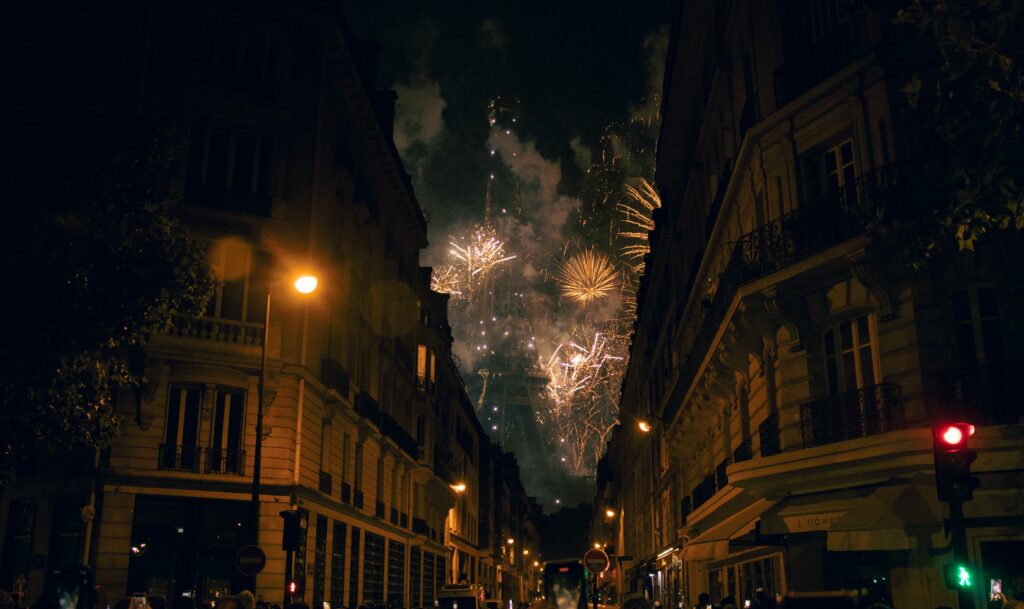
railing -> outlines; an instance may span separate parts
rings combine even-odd
[[[215,318],[208,318],[197,319],[179,315],[173,318],[171,327],[167,333],[173,336],[233,344],[252,345],[258,346],[262,345],[264,332],[263,324]]]
[[[717,289],[702,310],[704,317],[697,317],[698,328],[679,375],[680,382],[692,383],[705,354],[709,350],[738,290],[741,286],[782,269],[832,246],[864,233],[868,224],[884,216],[889,219],[904,219],[921,213],[922,207],[932,202],[921,164],[887,165],[863,176],[843,190],[804,203],[802,207],[741,236],[736,243],[725,269],[719,276]],[[664,416],[669,419],[675,412],[667,411]]]
[[[766,457],[776,455],[780,453],[780,442],[778,413],[772,413],[759,425],[758,432],[760,443],[760,452],[762,457]]]
[[[245,450],[231,450],[205,447],[161,444],[158,450],[158,469],[168,471],[179,471],[197,473],[210,473],[244,475],[245,457]]]
[[[935,419],[953,418],[977,424],[1012,424],[1020,422],[1024,415],[1024,405],[1014,390],[1014,381],[1024,373],[1024,362],[1011,362],[990,366],[939,370],[929,373],[933,392],[927,397],[930,416]]]
[[[379,500],[375,502],[375,516],[383,519],[385,516],[385,503]]]
[[[350,503],[352,500],[352,488],[350,484],[346,482],[342,482],[341,487],[341,499],[343,503]]]
[[[383,434],[391,439],[407,454],[415,460],[418,455],[418,446],[416,440],[394,419],[386,413],[381,412],[381,425],[380,429]]]
[[[390,522],[395,525],[398,525],[399,521],[399,513],[396,508],[392,507],[390,511]]]
[[[353,505],[355,508],[362,509],[364,505],[364,495],[362,490],[356,489],[353,494]]]
[[[412,520],[412,531],[416,534],[429,535],[429,528],[426,521],[422,518],[414,517]]]
[[[426,393],[432,392],[434,388],[434,383],[427,376],[418,374],[416,377],[417,389],[419,392]]]
[[[905,428],[906,424],[900,387],[889,383],[883,383],[822,398],[801,404],[801,424],[804,447],[820,446],[842,441],[871,436]]]

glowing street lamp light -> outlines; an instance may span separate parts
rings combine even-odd
[[[511,537],[506,540],[507,545],[508,544],[511,545],[515,543],[515,540]]]
[[[294,283],[294,286],[297,291],[302,294],[309,294],[316,290],[318,286],[318,281],[317,277],[309,275],[304,275],[297,278]]]
[[[602,546],[600,542],[596,542],[593,544],[594,548],[595,549],[600,549]]]
[[[461,493],[465,491],[467,487],[465,483],[460,482],[455,484],[450,485],[453,490],[457,493]]]
[[[610,519],[615,517],[616,514],[614,510],[610,508],[607,508],[605,512],[606,517]]]
[[[653,428],[651,424],[647,420],[639,419],[637,425],[641,432],[645,433],[649,433]]]
[[[524,549],[523,551],[523,555],[529,555],[530,553],[528,549]]]

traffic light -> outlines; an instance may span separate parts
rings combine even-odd
[[[290,597],[295,597],[302,598],[304,591],[304,583],[303,579],[297,578],[288,579],[288,593]]]
[[[975,577],[973,568],[970,564],[963,562],[949,562],[944,565],[943,570],[946,588],[952,590],[967,590],[974,587]]]
[[[286,510],[279,513],[284,522],[282,541],[282,549],[286,551],[295,551],[299,549],[306,532],[306,519],[303,513],[299,510]]]
[[[933,429],[933,440],[935,469],[938,499],[942,501],[967,501],[973,499],[973,490],[978,486],[979,480],[971,475],[970,465],[977,457],[977,452],[968,449],[968,439],[976,432],[973,424],[959,422],[936,425]]]

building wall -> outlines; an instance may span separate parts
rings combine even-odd
[[[663,202],[640,295],[640,310],[622,397],[623,427],[612,438],[608,453],[610,476],[598,497],[619,498],[624,553],[637,559],[622,587],[671,605],[709,590],[716,599],[727,593],[730,568],[742,594],[753,565],[776,570],[768,587],[779,593],[855,587],[870,572],[888,583],[879,588],[895,606],[923,598],[935,606],[954,602],[936,578],[942,560],[928,551],[945,545],[941,524],[945,506],[936,501],[928,426],[951,416],[970,418],[981,429],[975,439],[983,489],[966,510],[979,516],[1003,514],[990,506],[1015,501],[1016,491],[993,473],[1004,466],[1019,473],[1021,455],[997,439],[1020,423],[1020,409],[1003,409],[992,399],[1019,364],[1020,265],[994,255],[998,249],[1020,245],[996,243],[977,252],[936,256],[925,271],[913,272],[881,259],[865,227],[874,212],[913,213],[930,205],[943,171],[898,93],[907,76],[899,61],[909,49],[893,34],[886,9],[831,3],[687,2],[679,10],[669,57],[657,179]],[[999,350],[965,358],[955,330],[958,298],[976,308],[990,294],[997,304]],[[834,22],[834,31],[808,32],[802,19],[827,6],[836,10],[814,23]],[[681,560],[686,576],[677,586],[663,584]],[[971,559],[1001,569],[978,543]],[[654,430],[645,436],[636,429],[638,419],[654,420]],[[886,510],[892,515],[869,526],[865,514]],[[1019,531],[1003,529],[999,540],[1020,539]],[[978,527],[967,534],[976,540],[988,534]],[[914,514],[895,505],[918,505]],[[859,347],[843,351],[847,339]]]

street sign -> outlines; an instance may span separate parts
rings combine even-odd
[[[236,555],[235,560],[236,568],[242,575],[253,576],[262,571],[266,564],[266,556],[264,552],[260,547],[253,545],[249,545],[241,547]]]
[[[608,556],[602,549],[591,549],[585,553],[583,558],[584,566],[592,573],[599,573],[603,572],[608,568],[610,561]]]

